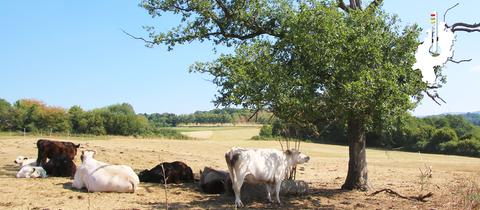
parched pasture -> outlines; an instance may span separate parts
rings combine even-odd
[[[459,209],[480,208],[479,182],[480,178],[480,159],[455,156],[436,155],[378,150],[373,149],[367,150],[369,177],[372,189],[368,192],[342,191],[340,187],[346,176],[348,157],[348,147],[309,143],[301,143],[301,150],[312,158],[310,162],[298,168],[297,179],[306,181],[311,186],[307,194],[295,196],[282,196],[283,207],[293,209],[316,208],[337,209]],[[36,158],[37,152],[35,143],[38,138],[2,136],[0,142],[0,209],[162,209],[166,207],[164,186],[159,184],[141,183],[138,191],[134,193],[89,193],[70,188],[72,180],[65,178],[27,179],[15,179],[17,168],[12,162],[18,154]],[[75,143],[80,143],[83,147],[97,151],[96,159],[109,163],[130,165],[137,172],[144,169],[151,168],[161,162],[178,160],[187,163],[197,173],[206,166],[222,169],[226,169],[224,154],[231,146],[274,148],[281,149],[277,141],[257,141],[248,139],[259,132],[259,127],[240,127],[206,128],[184,129],[180,131],[192,136],[200,135],[199,140],[137,139],[116,137],[105,139],[67,139]],[[234,197],[223,195],[209,195],[199,192],[195,182],[186,184],[171,184],[167,186],[168,205],[173,208],[216,209],[233,208]],[[433,196],[426,202],[407,200],[383,192],[371,197],[370,193],[387,187],[405,196],[415,196],[432,192]],[[250,197],[245,194],[243,200],[247,208],[276,208],[276,205],[267,204],[265,197]],[[431,178],[421,176],[421,170],[426,171],[425,166],[433,168]],[[51,139],[66,140],[66,138],[54,137]],[[78,153],[75,162],[80,165]]]

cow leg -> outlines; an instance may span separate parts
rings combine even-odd
[[[232,185],[235,195],[235,203],[237,207],[242,207],[244,206],[241,200],[241,188],[243,184],[245,176],[246,175],[240,174],[234,168],[235,173],[233,176]]]
[[[39,166],[44,167],[46,160],[44,160],[44,158],[42,154],[42,151],[38,151],[37,159],[36,161],[36,165]]]
[[[267,198],[270,203],[274,203],[273,202],[271,198],[271,194],[273,187],[273,185],[269,183],[266,183],[265,186],[266,186],[267,194]]]
[[[281,180],[277,180],[275,188],[276,198],[277,201],[280,206],[281,204],[281,203],[279,195],[281,188],[282,181]]]

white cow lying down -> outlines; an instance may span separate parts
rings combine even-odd
[[[244,181],[245,180],[250,183],[266,183],[267,197],[270,202],[272,202],[271,195],[272,190],[274,189],[276,194],[276,201],[280,204],[279,194],[282,182],[293,166],[307,162],[310,158],[296,150],[287,150],[284,152],[274,149],[247,149],[235,147],[225,153],[226,162],[229,169],[232,182],[232,187],[235,194],[235,203],[238,207],[242,207],[244,205],[241,201],[241,188]]]
[[[16,177],[19,178],[45,178],[47,177],[47,173],[46,172],[43,168],[38,166],[33,166],[28,165],[24,166],[17,172]]]
[[[36,159],[31,159],[27,157],[23,156],[17,156],[17,157],[14,161],[15,165],[16,163],[17,165],[22,167],[26,165],[32,166],[36,166]]]
[[[81,159],[83,163],[77,168],[72,186],[78,189],[86,188],[90,192],[135,192],[139,183],[139,179],[130,166],[122,165],[113,165],[98,161],[93,158],[95,151],[90,150],[82,151]]]

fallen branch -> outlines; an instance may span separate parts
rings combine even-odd
[[[404,196],[390,189],[386,188],[374,192],[367,196],[374,196],[379,193],[384,192],[391,194],[404,199],[411,200],[419,201],[424,202],[428,202],[425,199],[430,197],[434,195],[432,194],[434,193],[430,192],[424,195],[412,196]]]

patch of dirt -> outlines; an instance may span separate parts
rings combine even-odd
[[[208,139],[213,135],[213,131],[193,131],[191,132],[181,132],[181,134],[182,134],[189,137],[197,139]]]

